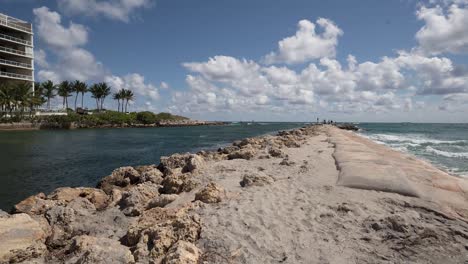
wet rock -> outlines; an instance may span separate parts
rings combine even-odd
[[[284,152],[278,148],[274,148],[274,147],[270,149],[268,153],[273,157],[278,157],[276,158],[284,157],[286,156]]]
[[[161,184],[163,180],[163,174],[155,165],[152,165],[148,166],[139,166],[135,168],[139,173],[140,175],[139,183],[150,182],[157,184]]]
[[[217,203],[221,202],[224,195],[225,191],[221,186],[215,183],[209,183],[207,186],[195,194],[195,200],[197,200],[201,201],[205,203]]]
[[[22,214],[8,215],[4,215],[0,217],[0,263],[13,263],[25,261],[43,256],[47,251],[45,243],[46,235],[39,223],[32,219],[29,215],[21,213]]]
[[[116,240],[104,238],[100,238],[84,235],[82,236],[78,236],[74,238],[70,249],[71,255],[65,263],[69,264],[102,263],[135,263],[134,258],[129,248],[122,245]]]
[[[180,171],[184,168],[187,163],[187,162],[192,154],[188,153],[184,154],[179,154],[177,153],[170,156],[165,156],[161,157],[161,162],[158,166],[158,169],[162,171],[165,175],[169,174],[174,171]]]
[[[157,197],[150,200],[147,206],[147,209],[150,209],[156,207],[164,207],[169,204],[176,200],[179,196],[176,194],[161,194],[161,195]]]
[[[116,169],[108,176],[104,178],[99,182],[97,187],[103,190],[105,193],[110,194],[114,188],[124,188],[131,184],[139,183],[140,179],[140,173],[132,167],[122,167],[117,169]]]
[[[119,203],[119,205],[125,215],[130,216],[138,216],[141,212],[147,205],[150,200],[159,195],[159,187],[161,186],[150,182],[145,183],[139,184],[129,189],[122,194],[122,198]]]
[[[262,174],[258,173],[260,174],[248,174],[244,175],[242,180],[239,184],[243,187],[258,186],[262,186],[273,183],[274,182],[272,178],[270,176],[263,174]]]
[[[163,187],[162,189],[162,193],[167,194],[178,194],[182,192],[188,192],[194,189],[198,184],[194,179],[192,174],[173,174],[173,175],[169,175],[165,177],[162,183]]]
[[[200,250],[192,243],[180,240],[171,247],[168,252],[163,262],[165,264],[197,264],[199,260],[200,256]]]
[[[237,159],[243,159],[248,160],[252,159],[255,155],[256,154],[256,150],[252,148],[245,148],[233,152],[228,155],[228,159],[230,160]]]
[[[182,240],[193,243],[198,240],[201,227],[200,228],[199,217],[195,215],[188,215],[186,209],[164,208],[153,208],[144,212],[137,222],[133,223],[129,229],[125,237],[125,244],[134,248],[133,254],[137,262],[153,262],[158,263],[163,260],[164,256],[168,251],[177,241]]]

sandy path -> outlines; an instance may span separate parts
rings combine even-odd
[[[468,260],[468,225],[463,220],[451,218],[438,205],[422,199],[386,192],[356,189],[336,185],[339,175],[333,156],[335,149],[331,139],[330,130],[325,128],[320,135],[309,138],[305,144],[299,148],[291,148],[283,149],[295,164],[288,166],[279,164],[282,158],[221,161],[211,164],[204,172],[206,182],[215,181],[226,189],[229,197],[219,204],[202,206],[198,211],[201,217],[203,226],[199,246],[204,252],[203,259],[209,263],[462,263]],[[274,182],[265,186],[241,187],[238,183],[246,172],[272,176]]]

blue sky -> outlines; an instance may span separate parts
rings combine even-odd
[[[80,79],[87,82],[108,81],[114,89],[129,88],[135,91],[137,99],[130,109],[136,110],[169,111],[200,119],[288,121],[314,120],[317,116],[345,121],[361,121],[468,122],[468,72],[467,68],[468,30],[463,24],[468,22],[468,8],[465,0],[423,1],[364,1],[248,0],[235,1],[221,0],[49,0],[45,1],[25,0],[0,0],[0,12],[34,22],[36,60],[36,80]],[[116,108],[115,103],[108,99],[107,108]],[[49,39],[51,31],[57,40]],[[443,17],[442,23],[432,23]]]

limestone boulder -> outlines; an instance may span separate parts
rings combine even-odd
[[[164,259],[163,264],[197,264],[200,258],[200,250],[192,243],[180,240],[171,247],[168,252]]]
[[[142,210],[144,210],[150,200],[158,196],[159,196],[159,191],[160,185],[149,182],[144,182],[146,183],[139,184],[129,189],[122,194],[122,198],[119,203],[119,205],[125,215],[130,216],[136,216],[140,214]]]
[[[179,196],[180,195],[174,194],[161,194],[161,195],[150,200],[147,206],[147,210],[148,209],[156,207],[164,207],[169,204],[176,200]]]
[[[165,194],[178,194],[182,192],[188,192],[194,189],[198,184],[199,183],[195,180],[193,175],[189,173],[185,174],[174,174],[166,176],[163,181],[162,184],[163,187],[161,191]]]
[[[249,160],[253,158],[256,154],[257,151],[253,148],[245,148],[238,150],[228,154],[228,158],[229,160],[238,159],[242,159]]]
[[[22,214],[6,215],[0,216],[0,263],[14,263],[26,261],[43,256],[47,252],[47,248],[45,244],[46,235],[39,223],[34,220],[27,214],[21,213]]]
[[[97,187],[103,190],[105,193],[110,194],[114,188],[124,188],[131,184],[139,183],[140,179],[140,173],[132,167],[128,166],[129,167],[122,167],[114,170],[109,176],[105,177],[98,183]]]
[[[271,177],[265,174],[259,173],[250,173],[244,175],[240,183],[241,186],[243,187],[258,186],[262,186],[273,183],[274,181]]]
[[[161,171],[154,165],[149,165],[151,166],[139,166],[135,168],[140,174],[140,176],[139,183],[150,182],[157,184],[161,184],[161,183],[163,179],[163,175]]]
[[[198,200],[205,203],[220,203],[225,195],[225,191],[223,187],[215,183],[209,183],[208,185],[195,194],[195,200]]]
[[[14,212],[17,213],[25,213],[31,215],[40,215],[44,214],[47,210],[51,208],[57,204],[57,201],[49,200],[47,200],[46,195],[43,193],[39,193],[39,194],[31,196],[22,201],[14,206]]]
[[[137,262],[145,263],[149,262],[154,263],[160,263],[168,251],[177,241],[182,240],[193,243],[198,240],[201,227],[199,217],[195,215],[188,214],[186,209],[174,208],[152,208],[144,212],[137,221],[130,226],[125,237],[125,245],[134,248],[133,252]]]
[[[130,249],[120,244],[118,240],[114,240],[106,238],[99,238],[85,235],[74,237],[70,252],[70,256],[65,263],[70,264],[82,264],[105,263],[123,263],[127,264],[132,263],[136,263]]]
[[[183,173],[192,172],[202,169],[205,163],[204,158],[198,155],[190,155],[190,156],[187,160],[182,170]]]
[[[281,158],[285,157],[286,156],[284,152],[280,149],[275,147],[272,147],[268,152],[272,157]]]
[[[96,211],[94,205],[85,198],[80,198],[75,200],[64,206],[56,206],[47,211],[45,216],[51,227],[51,234],[47,239],[46,244],[52,248],[62,248],[70,245],[70,239],[77,235],[87,235],[117,239],[125,235],[127,229],[132,220],[124,215],[120,209],[114,207],[101,211]]]

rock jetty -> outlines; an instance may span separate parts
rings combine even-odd
[[[11,214],[0,211],[0,263],[216,263],[462,263],[468,260],[468,184],[464,180],[455,178],[425,163],[373,143],[350,132],[321,124],[265,136],[245,139],[215,151],[203,151],[161,157],[160,164],[118,168],[99,182],[96,188],[60,188],[47,195],[42,193],[30,197],[15,205]],[[397,174],[392,174],[392,166],[399,167]]]

